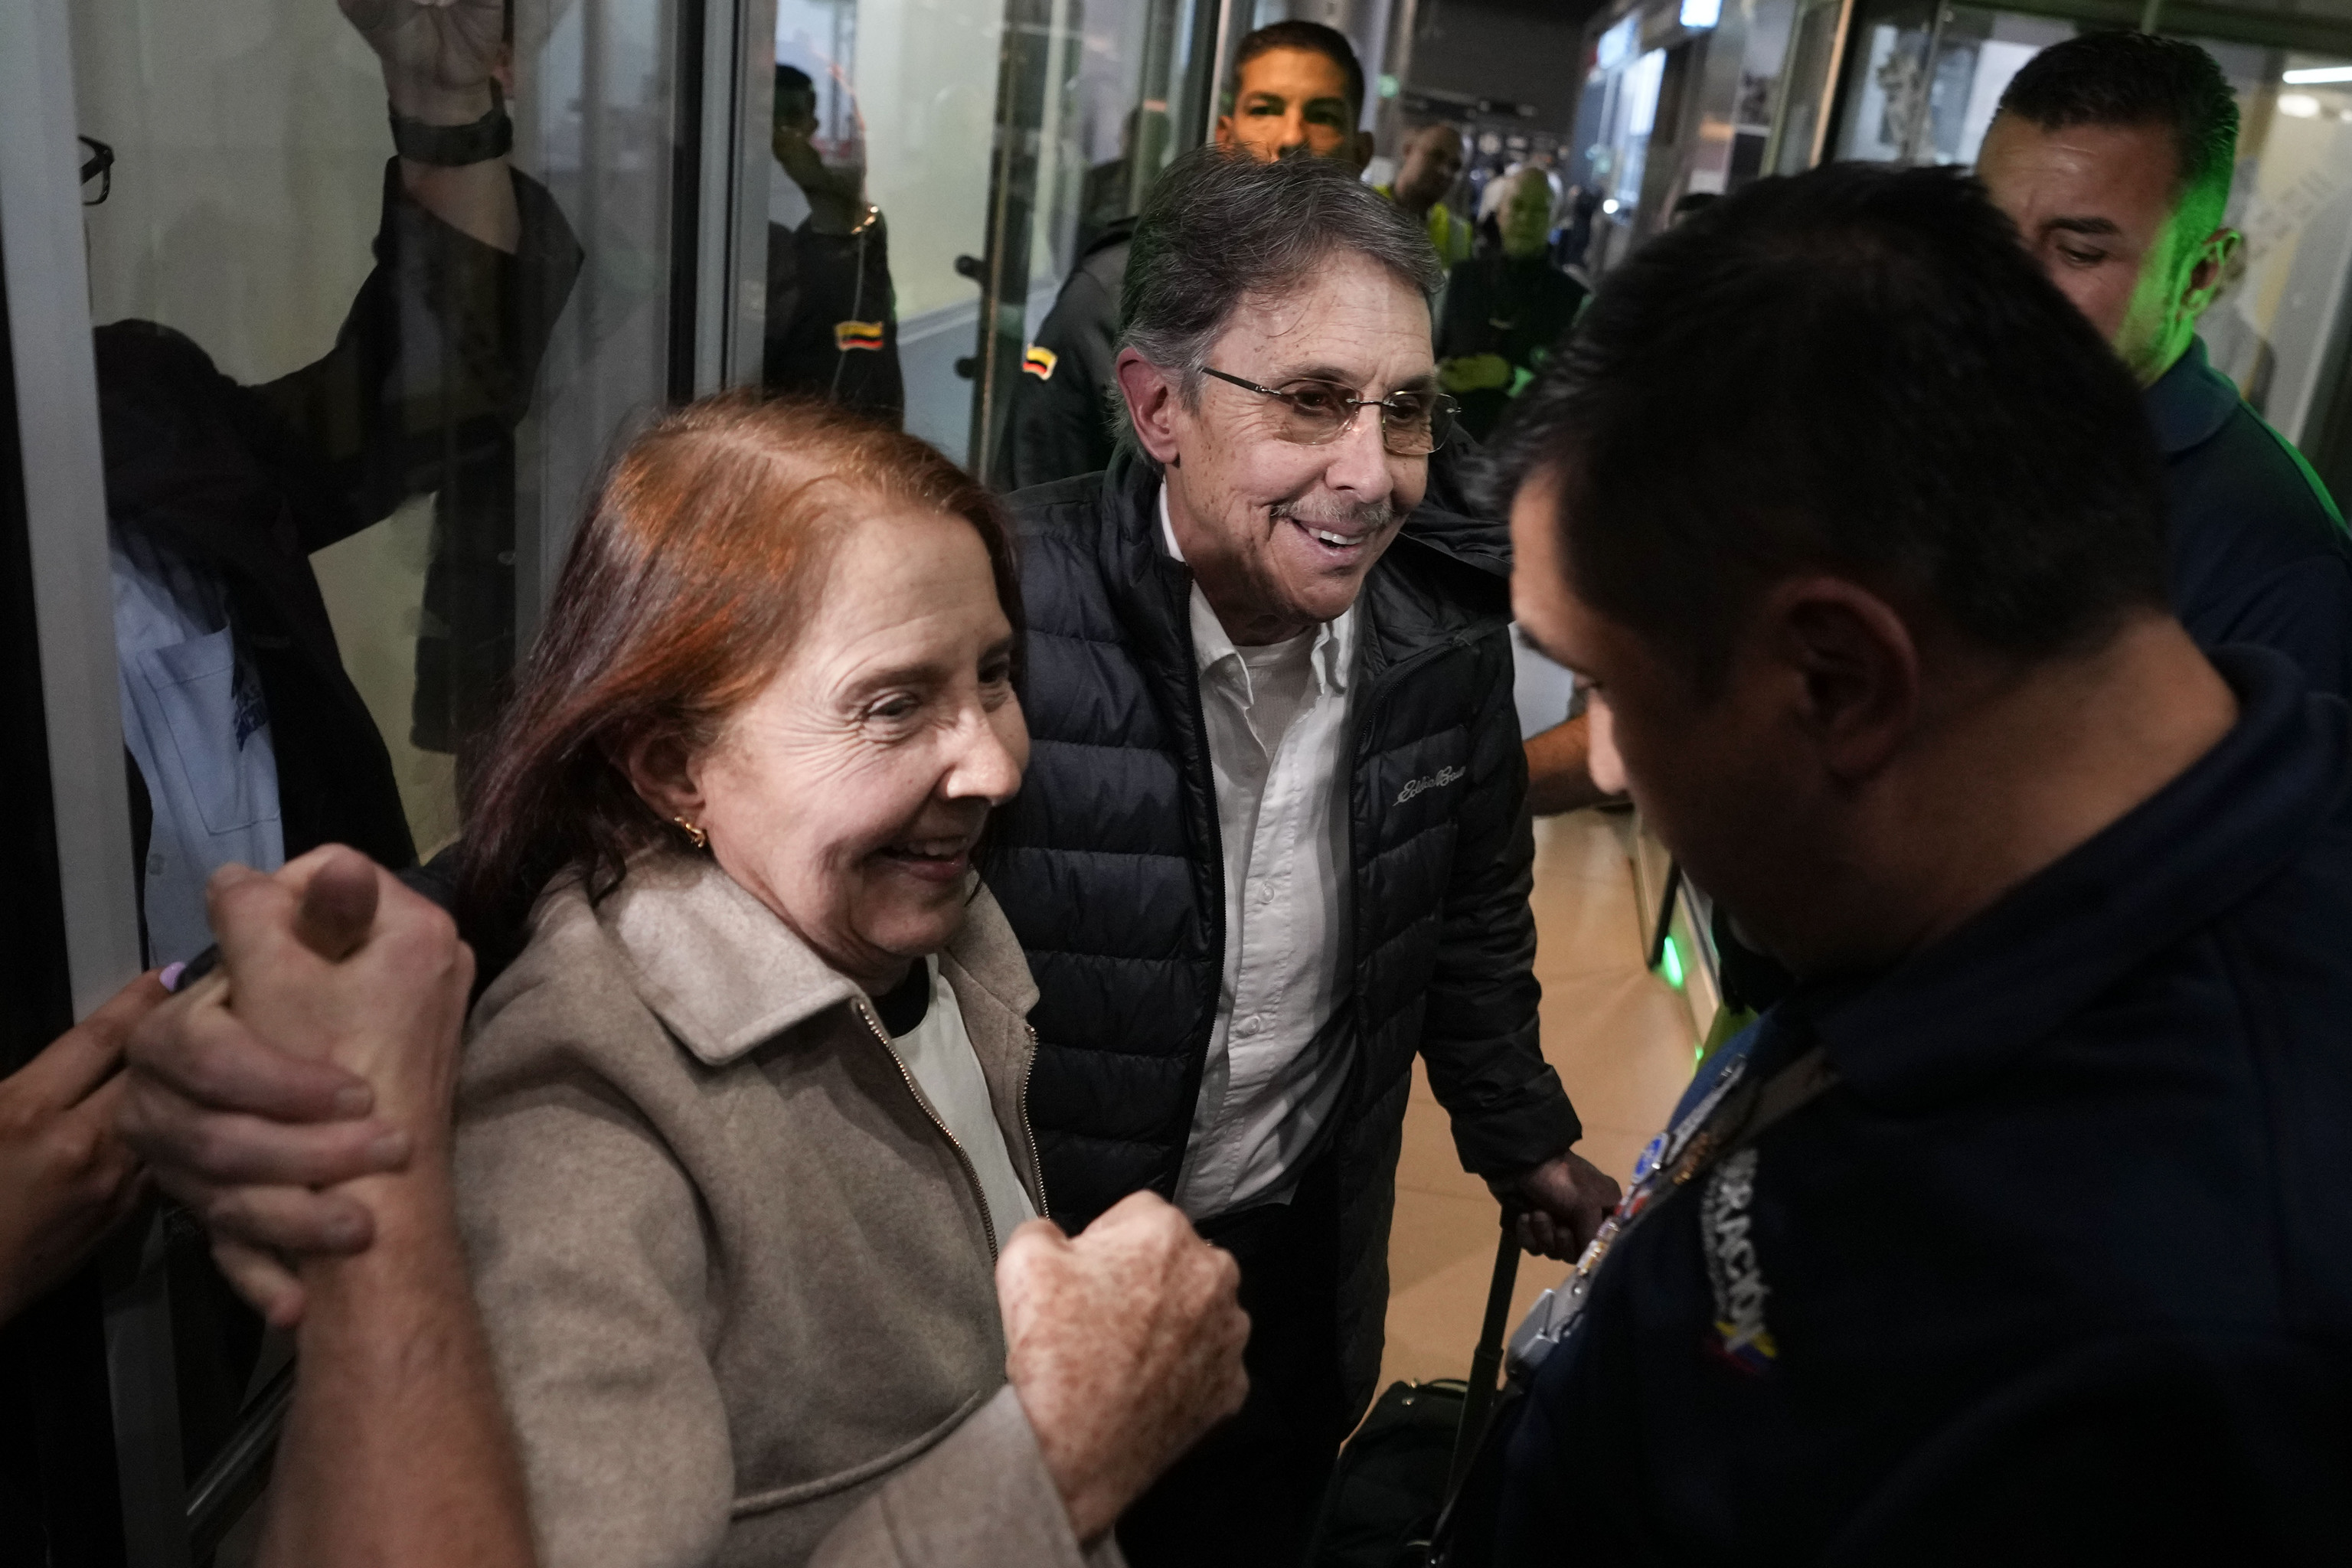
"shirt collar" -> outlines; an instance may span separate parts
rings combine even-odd
[[[1875,1104],[1922,1106],[1958,1092],[2028,1049],[2129,972],[2242,900],[2301,847],[2346,793],[2347,711],[2339,701],[2309,696],[2293,665],[2272,650],[2239,646],[2211,655],[2241,702],[2239,720],[2212,750],[2151,797],[1940,941],[1874,982],[1802,986],[1785,1003],[1811,1020],[1841,1078]]]
[[[2234,382],[2211,367],[2202,339],[2192,337],[2187,351],[2143,394],[2152,426],[2162,451],[2168,457],[2187,451],[2213,437],[2242,401]]]
[[[1190,612],[1197,670],[1204,676],[1226,665],[1225,678],[1240,682],[1246,700],[1253,699],[1247,667],[1196,582],[1191,591]],[[1311,656],[1320,694],[1345,694],[1351,678],[1358,612],[1353,603],[1344,614],[1318,628]],[[1157,490],[1156,507],[1163,541],[1168,555],[1181,563],[1185,558],[1172,526],[1165,482]]]

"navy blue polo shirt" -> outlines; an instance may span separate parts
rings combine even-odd
[[[2326,488],[2294,447],[2244,403],[2231,380],[2210,367],[2202,341],[2192,339],[2189,351],[2146,392],[2147,405],[2164,457],[2169,528],[2168,584],[2171,605],[2191,637],[2205,649],[2242,642],[2273,647],[2297,662],[2314,689],[2352,698],[2352,539]]]
[[[1835,1083],[1651,1209],[1598,1270],[1585,1318],[1541,1368],[1508,1446],[1498,1562],[1510,1564],[1652,1563],[2293,1561],[2352,1552],[2352,708],[2311,693],[2280,656],[2233,647],[2214,659],[2241,699],[2241,718],[2212,751],[2152,797],[1948,936],[1873,981],[1797,990],[1740,1042],[1759,1078],[1820,1043]]]

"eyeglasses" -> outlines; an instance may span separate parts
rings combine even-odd
[[[1430,390],[1402,390],[1381,399],[1359,397],[1356,389],[1335,382],[1311,378],[1294,381],[1276,390],[1213,368],[1202,367],[1205,374],[1276,401],[1284,410],[1277,433],[1283,440],[1304,445],[1328,445],[1350,427],[1360,408],[1378,407],[1384,449],[1396,456],[1426,456],[1443,446],[1451,432],[1459,405],[1444,394]]]
[[[92,154],[80,164],[80,179],[83,189],[83,205],[101,205],[110,193],[110,172],[117,155],[110,145],[89,136],[79,136],[77,140]],[[89,190],[96,181],[97,194],[93,196]]]

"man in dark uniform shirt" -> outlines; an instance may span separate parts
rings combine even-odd
[[[2239,112],[2228,82],[2211,58],[2193,44],[2138,32],[2087,33],[2041,52],[2012,79],[1984,143],[1978,172],[2050,278],[2105,335],[2140,382],[2164,457],[2170,526],[2168,584],[2174,611],[2203,647],[2252,642],[2287,653],[2316,689],[2352,696],[2352,548],[2335,502],[2301,457],[2209,363],[2195,322],[2217,295],[2243,237],[2222,222],[2235,155]]]
[[[996,479],[1005,489],[1016,490],[1100,470],[1108,465],[1114,447],[1113,396],[1121,294],[1134,219],[1111,221],[1085,251],[1026,353],[998,458]],[[1336,157],[1360,170],[1370,155],[1370,136],[1356,129],[1361,118],[1365,79],[1352,49],[1341,33],[1317,22],[1278,21],[1247,35],[1237,51],[1233,110],[1216,121],[1215,144],[1266,161],[1298,156]]]
[[[1524,396],[1504,467],[1516,474],[1514,603],[1521,626],[1591,682],[1635,800],[1681,861],[1799,986],[1707,1066],[1595,1247],[1513,1339],[1524,1401],[1505,1440],[1493,1560],[1503,1563],[2327,1561],[2352,1529],[2352,712],[2260,647],[2202,652],[2167,607],[2159,461],[2131,379],[2081,315],[2041,277],[1979,190],[1951,172],[1844,164],[1751,186],[1646,246],[1604,281],[1571,347]]]

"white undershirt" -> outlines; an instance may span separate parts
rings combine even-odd
[[[1016,1226],[1036,1215],[993,1110],[989,1089],[951,987],[940,977],[936,958],[925,959],[931,994],[921,1022],[905,1035],[893,1037],[892,1047],[950,1133],[962,1148],[978,1178],[1000,1249]]]
[[[1219,1000],[1175,1200],[1195,1220],[1253,1205],[1287,1200],[1344,1084],[1348,1063],[1330,1026],[1351,992],[1349,970],[1348,716],[1358,613],[1353,605],[1338,618],[1281,645],[1237,648],[1195,583],[1189,616],[1218,811],[1223,877],[1224,941]],[[1159,502],[1165,545],[1181,561],[1163,485]]]

